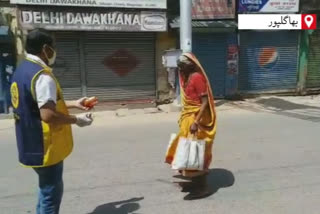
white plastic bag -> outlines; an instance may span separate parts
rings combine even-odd
[[[180,137],[179,140],[174,157],[174,159],[172,163],[172,169],[177,170],[182,170],[186,169],[188,162],[189,153],[190,149],[190,140]]]
[[[205,150],[205,141],[201,140],[191,140],[190,143],[190,147],[188,161],[186,169],[191,170],[203,170],[204,168]]]
[[[193,139],[180,137],[179,141],[175,155],[172,165],[172,169],[177,170],[202,170],[204,169],[205,147],[205,141],[201,140],[197,140]]]

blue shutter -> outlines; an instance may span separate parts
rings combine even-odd
[[[214,95],[216,97],[220,97],[220,98],[225,96],[227,62],[228,37],[229,33],[194,33],[193,38],[193,51],[196,56],[204,68],[208,76],[210,82],[213,89]]]
[[[239,77],[239,90],[245,92],[262,92],[288,90],[296,88],[298,67],[298,46],[299,32],[293,31],[259,32],[248,31],[240,33],[240,54]]]

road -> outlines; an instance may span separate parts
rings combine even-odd
[[[214,149],[214,158],[210,178],[210,186],[216,190],[215,194],[205,199],[191,202],[182,200],[185,194],[180,192],[172,183],[175,179],[172,172],[167,165],[163,163],[165,151],[170,133],[176,132],[178,115],[174,113],[164,114],[135,115],[119,118],[103,113],[97,114],[95,124],[89,128],[74,128],[75,146],[73,154],[65,162],[65,191],[61,214],[127,214],[131,213],[142,214],[257,214],[319,214],[320,182],[320,124],[315,120],[302,119],[288,114],[279,114],[275,112],[247,110],[238,107],[218,110],[218,132]],[[31,170],[18,166],[14,132],[11,122],[0,120],[0,214],[22,214],[35,213],[37,183],[35,173]]]

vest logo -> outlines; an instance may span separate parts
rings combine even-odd
[[[13,83],[12,83],[10,91],[11,93],[11,101],[14,108],[17,109],[19,105],[19,95],[18,86],[16,82],[15,82]]]

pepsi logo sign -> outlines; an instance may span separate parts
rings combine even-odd
[[[276,47],[267,47],[265,48],[261,48],[258,55],[258,63],[261,68],[266,69],[272,69],[277,63],[279,59],[279,53]]]

